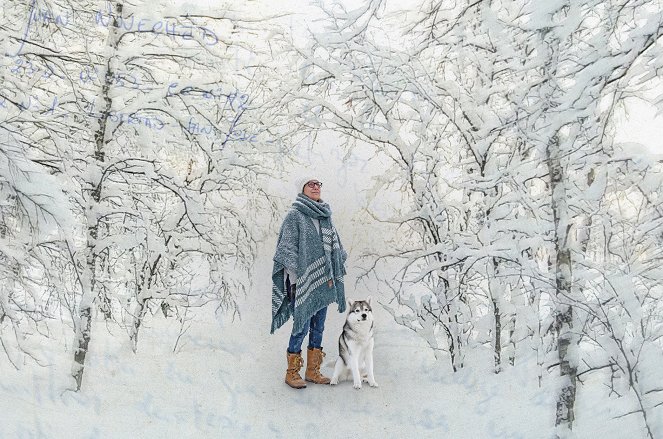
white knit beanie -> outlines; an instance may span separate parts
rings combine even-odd
[[[306,184],[310,181],[315,180],[319,180],[315,177],[311,177],[310,175],[306,174],[306,176],[297,178],[296,181],[297,188],[298,194],[303,193],[303,189]]]

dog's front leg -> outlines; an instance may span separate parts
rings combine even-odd
[[[373,343],[371,340],[366,357],[366,366],[368,377],[368,382],[371,387],[379,387],[374,377],[373,364]]]
[[[341,357],[339,357],[336,361],[333,374],[331,380],[330,384],[333,385],[337,385],[341,374],[345,368],[344,362],[343,361]]]
[[[356,389],[361,389],[362,385],[361,381],[361,377],[359,369],[359,360],[358,356],[354,355],[351,359],[350,366],[352,374],[353,380],[353,387]]]

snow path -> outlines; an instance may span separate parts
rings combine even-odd
[[[241,301],[242,319],[232,322],[228,316],[215,317],[211,309],[199,314],[194,324],[181,340],[182,348],[176,355],[171,352],[177,332],[175,322],[156,315],[142,331],[138,354],[131,353],[124,333],[110,326],[112,337],[101,320],[96,322],[93,347],[86,372],[83,391],[79,394],[64,392],[69,356],[54,342],[44,354],[54,366],[46,368],[27,366],[20,373],[6,369],[0,388],[1,437],[91,438],[96,437],[332,437],[340,438],[431,437],[490,437],[513,438],[541,437],[542,426],[551,425],[550,400],[531,388],[531,379],[512,371],[497,379],[488,372],[484,375],[468,370],[452,376],[447,364],[439,365],[423,342],[409,331],[395,324],[384,310],[376,306],[378,330],[375,353],[375,374],[380,387],[354,390],[348,381],[336,387],[315,385],[298,391],[284,385],[285,349],[290,327],[286,326],[273,335],[269,334],[269,274],[271,267],[263,258],[256,267],[256,287]],[[345,318],[332,306],[328,315],[324,341],[329,361],[337,354],[336,340]]]

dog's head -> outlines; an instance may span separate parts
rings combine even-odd
[[[347,320],[353,322],[373,322],[373,317],[371,303],[371,295],[365,300],[348,301],[349,309],[348,313]]]

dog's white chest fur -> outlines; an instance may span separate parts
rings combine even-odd
[[[373,371],[374,324],[371,305],[371,297],[366,300],[349,302],[350,307],[343,330],[339,338],[339,356],[336,361],[333,375],[331,381],[331,385],[336,385],[340,381],[352,378],[354,388],[359,390],[362,386],[362,378],[373,387],[378,387]]]

